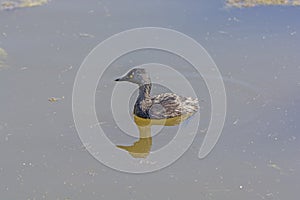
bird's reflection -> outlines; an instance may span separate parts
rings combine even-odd
[[[165,119],[149,119],[141,118],[137,116],[134,115],[134,121],[138,128],[139,132],[139,140],[133,143],[133,145],[129,146],[117,145],[118,148],[128,151],[131,156],[135,158],[146,158],[150,153],[150,152],[152,145],[151,126],[155,125],[170,126],[174,126],[178,125],[185,120],[191,116],[191,114],[186,114],[188,115],[182,115],[177,117]]]

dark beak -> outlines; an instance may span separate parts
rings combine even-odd
[[[126,81],[126,76],[125,77],[121,77],[114,80],[116,81]]]

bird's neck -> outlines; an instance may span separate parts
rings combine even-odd
[[[148,84],[143,84],[139,86],[139,94],[138,99],[142,100],[146,99],[150,99],[151,85],[152,87],[151,83],[146,83]]]

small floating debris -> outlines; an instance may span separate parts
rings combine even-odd
[[[89,143],[85,143],[81,145],[80,149],[84,151],[87,150],[91,149],[92,147],[93,146]]]
[[[6,51],[4,49],[0,48],[0,67],[4,67],[5,65],[5,60],[6,60],[8,55]]]
[[[93,170],[88,170],[87,173],[88,175],[93,177],[99,174]]]
[[[237,125],[237,124],[239,121],[239,119],[236,119],[233,123],[233,125]]]
[[[273,164],[268,164],[268,166],[275,169],[280,171],[281,169],[277,164],[271,163]]]
[[[79,33],[79,37],[86,38],[94,38],[95,36],[91,34],[87,33]]]
[[[221,34],[226,34],[227,36],[228,32],[220,30],[218,32]]]
[[[234,17],[233,18],[229,17],[228,20],[229,21],[241,22],[240,21],[238,18]]]
[[[4,49],[0,48],[0,58],[2,59],[6,59],[7,57],[7,53]]]
[[[21,0],[17,1],[6,1],[1,3],[0,10],[12,10],[20,8],[25,8],[41,6],[49,2],[49,0]]]
[[[228,7],[245,8],[260,6],[300,6],[300,1],[298,0],[226,0],[226,6]]]
[[[65,69],[62,71],[60,72],[64,73],[69,71],[73,69],[73,66],[72,65],[70,66],[66,69]]]
[[[20,68],[20,70],[27,70],[29,68],[27,67],[24,67]]]
[[[51,96],[48,100],[49,102],[54,103],[60,100],[64,99],[64,96],[60,98],[52,97]]]
[[[22,0],[20,4],[19,3],[20,8],[29,7],[34,7],[43,5],[49,2],[47,1],[49,0]]]
[[[6,1],[2,3],[1,4],[0,10],[12,10],[17,7],[17,3],[12,1]]]
[[[292,4],[294,6],[300,6],[300,1],[298,0],[294,0]]]

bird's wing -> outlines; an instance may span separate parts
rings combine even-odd
[[[152,105],[149,111],[150,117],[153,118],[159,119],[166,118],[170,118],[174,117],[179,116],[182,114],[182,109],[180,97],[181,99],[181,97],[175,94],[169,93],[165,93],[163,94],[157,95],[152,97]]]

